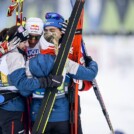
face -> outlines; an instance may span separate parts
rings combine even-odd
[[[37,43],[38,43],[41,36],[42,35],[36,34],[29,34],[29,40],[28,38],[29,47],[31,48],[35,47]]]
[[[26,49],[29,45],[28,40],[21,42],[18,47],[22,50],[25,51]]]
[[[49,26],[45,28],[44,31],[44,37],[47,36],[52,36],[50,35],[55,34],[57,39],[59,40],[61,38],[62,34],[62,33],[59,28],[53,27],[54,26]]]

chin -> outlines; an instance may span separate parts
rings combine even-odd
[[[32,48],[36,46],[36,43],[32,44],[28,44],[30,45],[28,46]]]

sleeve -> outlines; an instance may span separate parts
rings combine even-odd
[[[70,60],[69,61],[68,65],[69,64],[67,67],[68,72],[70,76],[71,77],[75,79],[83,80],[92,81],[96,76],[98,72],[98,66],[96,62],[95,61],[91,61],[88,65],[88,67],[83,67],[85,66],[80,65],[77,63]]]
[[[25,68],[25,61],[23,57],[20,53],[16,52],[12,52],[8,54],[6,59],[8,68],[9,73],[8,71],[9,74],[13,72],[18,69],[23,68]]]
[[[15,70],[15,71],[8,75],[8,78],[12,85],[14,85],[18,90],[19,88],[19,92],[24,96],[28,96],[29,95],[35,90],[39,88],[40,88],[40,83],[38,79],[36,78],[27,78],[25,71],[25,69],[23,68],[22,68]]]
[[[40,88],[40,84],[38,79],[36,78],[28,78],[26,75],[25,62],[23,56],[19,55],[21,54],[15,53],[13,55],[13,53],[9,55],[8,55],[7,59],[7,63],[9,72],[8,78],[10,83],[16,87],[23,96],[27,96],[31,94],[33,91],[34,90]]]
[[[79,91],[86,91],[90,90],[92,86],[92,82],[84,80],[83,81],[83,86],[80,90],[79,88]]]

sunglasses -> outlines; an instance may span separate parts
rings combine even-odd
[[[64,18],[60,15],[58,13],[48,12],[50,13],[46,13],[45,18],[48,19],[53,19],[60,20],[60,19],[64,21]]]
[[[34,36],[29,34],[29,40],[39,40],[41,36]]]

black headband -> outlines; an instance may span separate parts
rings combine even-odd
[[[17,30],[13,36],[11,37],[9,37],[8,41],[10,42],[12,39],[17,38],[21,41],[19,42],[22,42],[28,39],[29,37],[28,31],[23,27],[21,26],[19,26]]]

